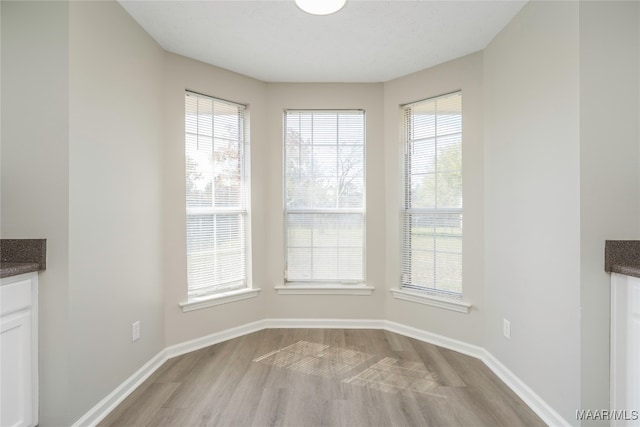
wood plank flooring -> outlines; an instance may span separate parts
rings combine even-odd
[[[543,421],[478,359],[390,332],[380,330],[298,329],[267,329],[170,359],[103,420],[100,426],[467,426],[544,426]]]

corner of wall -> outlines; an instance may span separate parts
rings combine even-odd
[[[1,121],[2,159],[1,172],[2,238],[47,238],[47,270],[39,275],[39,359],[40,425],[66,425],[70,422],[67,405],[70,392],[69,379],[68,285],[69,281],[68,257],[69,173],[68,153],[69,129],[69,63],[69,2],[15,2],[1,1],[0,5],[1,13]]]
[[[573,419],[580,400],[580,305],[580,220],[579,49],[578,4],[574,2],[529,2],[484,51],[485,236],[485,348],[567,420]],[[511,339],[503,337],[503,318],[511,323]]]
[[[636,239],[640,237],[640,127],[628,123],[637,123],[640,111],[640,8],[637,2],[580,2],[580,98],[581,238],[581,409],[590,410],[609,408],[609,345],[610,335],[610,276],[603,271],[604,240],[621,239]],[[603,108],[610,100],[615,93],[616,109]]]

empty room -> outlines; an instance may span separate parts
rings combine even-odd
[[[640,1],[402,1],[356,0],[0,1],[2,317],[1,426],[23,426],[266,426],[440,426],[639,425],[640,326],[617,329],[619,300],[638,317],[640,214]]]

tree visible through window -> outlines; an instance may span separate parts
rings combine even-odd
[[[365,141],[363,111],[286,111],[284,128],[285,174],[286,281],[338,282],[364,282],[364,220],[365,204],[364,165]]]
[[[427,291],[460,298],[462,291],[462,232],[463,220],[462,185],[462,96],[460,92],[451,94],[403,106],[405,143],[403,228],[401,267],[401,284],[403,288]]]
[[[189,300],[213,293],[247,286],[247,205],[248,201],[247,156],[245,132],[245,106],[189,92],[185,93],[185,134],[187,241],[187,267]]]

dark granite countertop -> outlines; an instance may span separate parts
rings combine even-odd
[[[3,278],[46,269],[46,239],[0,239],[0,278]]]
[[[640,240],[607,240],[605,243],[605,272],[617,273],[640,278]]]

